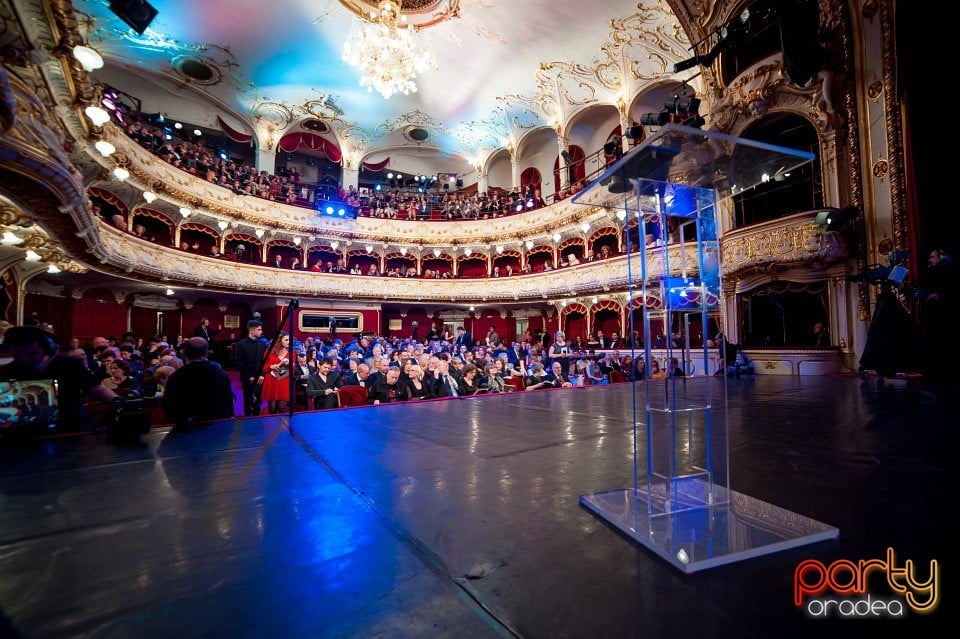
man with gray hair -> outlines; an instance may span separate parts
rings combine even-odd
[[[172,373],[167,381],[163,399],[163,407],[168,417],[178,426],[198,422],[229,418],[234,416],[234,397],[230,378],[220,365],[207,359],[209,347],[207,340],[201,337],[192,337],[183,342],[182,351],[186,365]]]

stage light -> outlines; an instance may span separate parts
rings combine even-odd
[[[656,113],[645,113],[640,116],[640,121],[641,125],[652,126],[664,126],[669,120],[669,114],[666,112],[660,112]]]
[[[110,10],[123,20],[127,24],[139,35],[142,35],[156,16],[159,11],[145,0],[110,0]]]

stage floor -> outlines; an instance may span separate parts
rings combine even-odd
[[[793,604],[794,570],[803,560],[884,559],[892,547],[899,563],[912,558],[922,579],[935,559],[941,564],[941,589],[956,592],[957,501],[948,494],[958,481],[956,397],[898,383],[862,383],[854,378],[762,377],[731,379],[728,388],[732,489],[840,528],[840,538],[687,575],[607,525],[578,503],[579,495],[632,485],[632,393],[629,385],[537,392],[376,407],[223,422],[186,433],[157,428],[138,445],[118,448],[99,435],[60,438],[0,451],[0,637],[74,637],[279,637],[433,638],[448,637],[612,638],[861,636],[892,631],[914,637],[957,619],[957,607],[948,597],[934,613],[876,622],[812,619]],[[874,599],[894,596],[882,579],[869,582]]]

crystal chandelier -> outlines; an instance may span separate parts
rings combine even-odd
[[[364,21],[355,24],[348,36],[343,48],[342,60],[364,72],[360,79],[360,85],[367,87],[368,91],[377,90],[387,100],[395,93],[407,94],[418,91],[414,80],[417,74],[437,65],[427,44],[412,25],[406,23],[406,16],[401,13],[402,0],[380,0],[377,10],[363,16]]]

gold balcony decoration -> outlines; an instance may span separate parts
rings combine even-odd
[[[348,35],[342,51],[342,60],[361,70],[360,85],[371,91],[375,89],[387,100],[396,93],[407,95],[418,90],[415,81],[417,75],[437,66],[428,42],[420,31],[423,27],[437,22],[433,21],[417,26],[403,9],[403,0],[379,0],[374,8],[372,4],[367,12],[356,12],[358,19]]]

